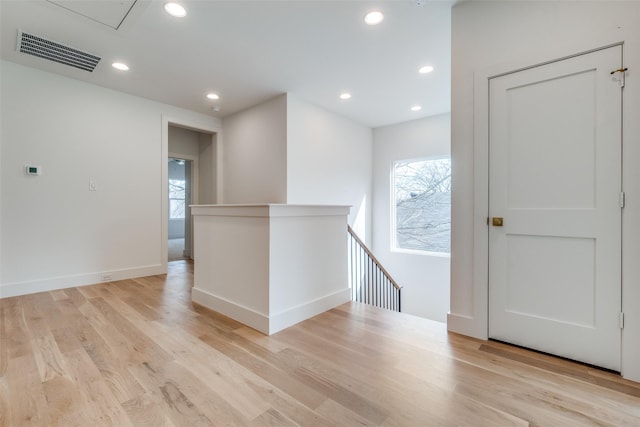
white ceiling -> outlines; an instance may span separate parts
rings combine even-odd
[[[377,127],[450,111],[450,15],[452,2],[420,0],[371,1],[365,0],[226,1],[210,0],[180,0],[187,10],[186,18],[173,18],[163,11],[163,1],[79,0],[0,0],[1,54],[3,59],[218,117],[226,116],[283,93],[290,92],[312,103],[371,127]],[[16,52],[17,29],[100,56],[102,60],[92,73]],[[384,22],[374,27],[364,25],[363,16],[372,9],[380,9],[385,15]],[[131,67],[129,72],[115,71],[110,64],[115,61],[125,62]],[[416,71],[424,64],[435,66],[434,72],[422,76]],[[337,96],[345,90],[353,94],[352,100],[342,101]],[[209,92],[217,92],[221,99],[212,102],[204,97]],[[419,112],[410,111],[410,107],[417,104],[423,106]],[[126,17],[118,24],[118,13]]]

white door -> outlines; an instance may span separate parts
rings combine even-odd
[[[619,371],[621,343],[620,317],[621,303],[621,92],[620,73],[610,73],[622,66],[622,46],[616,46],[490,79],[489,252],[489,334],[492,338]]]

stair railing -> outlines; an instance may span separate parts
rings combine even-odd
[[[352,300],[399,312],[401,311],[401,288],[362,241],[355,233],[352,228],[348,225],[349,241],[349,276]]]

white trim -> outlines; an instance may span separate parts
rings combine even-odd
[[[633,75],[629,72],[626,85],[623,91],[623,157],[622,162],[623,174],[622,179],[623,189],[626,193],[626,205],[622,212],[623,241],[622,250],[622,310],[625,314],[625,324],[622,333],[622,366],[621,373],[624,378],[640,382],[640,342],[638,338],[640,334],[640,266],[636,260],[640,251],[640,229],[638,220],[640,213],[638,201],[640,192],[640,175],[636,164],[640,154],[638,143],[640,135],[640,125],[637,120],[640,109],[639,96],[640,92],[638,74]],[[623,54],[624,66],[637,70],[640,66],[640,45],[637,37],[627,37],[623,46]]]
[[[110,281],[122,280],[155,275],[161,274],[165,273],[163,265],[159,264],[132,268],[90,273],[56,277],[44,279],[3,284],[0,288],[0,298],[4,298],[35,293],[96,284],[106,282],[103,278],[106,274],[111,276]]]
[[[224,149],[223,142],[223,136],[221,130],[213,135],[212,139],[212,143],[214,143],[216,148],[216,203],[220,204],[224,203],[224,178],[223,171],[224,167],[223,160]]]
[[[207,308],[215,311],[253,328],[265,334],[269,335],[269,316],[212,294],[197,287],[197,283],[192,290],[192,301]]]
[[[160,167],[161,173],[161,183],[160,187],[161,191],[160,199],[161,225],[160,233],[161,233],[160,257],[163,273],[167,273],[168,255],[168,176],[168,140],[169,120],[162,114],[161,135],[161,154],[160,159],[161,163]]]
[[[271,335],[295,324],[310,318],[347,302],[350,300],[350,289],[348,288],[332,293],[270,316],[217,296],[198,288],[196,283],[192,291],[192,301],[203,306],[234,319],[267,335]]]
[[[481,339],[488,339],[488,329],[481,323],[477,321],[474,317],[456,314],[454,313],[447,313],[447,327],[449,331],[458,333],[469,336],[475,337]]]
[[[321,297],[281,312],[274,314],[269,317],[269,334],[273,334],[279,331],[324,312],[350,301],[351,297],[350,288],[348,288]]]
[[[445,258],[450,258],[450,253],[421,250],[414,249],[392,248],[390,251],[391,253],[406,254],[421,256],[425,256]]]
[[[306,205],[284,204],[248,204],[226,205],[219,204],[215,205],[192,205],[192,215],[203,216],[257,217],[272,218],[276,217],[341,216],[348,215],[350,211],[351,206],[343,205]]]

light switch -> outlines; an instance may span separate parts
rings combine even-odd
[[[25,173],[28,175],[41,175],[42,173],[42,167],[40,166],[30,165],[26,165],[25,168]]]
[[[97,186],[96,181],[92,180],[90,180],[89,183],[89,191],[97,191]]]

